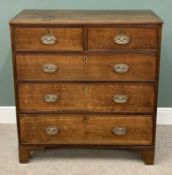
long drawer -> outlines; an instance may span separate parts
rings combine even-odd
[[[109,145],[152,145],[152,116],[132,115],[87,115],[77,114],[73,115],[65,114],[47,114],[49,115],[41,114],[25,114],[20,116],[20,129],[21,139],[23,144],[80,144]]]
[[[83,50],[83,29],[81,28],[75,28],[71,27],[67,28],[57,27],[59,28],[44,27],[40,28],[32,27],[28,28],[20,27],[22,28],[18,27],[14,30],[14,35],[15,49],[20,50],[30,50],[37,51],[35,50],[48,51],[75,51],[79,51]]]
[[[155,55],[135,54],[96,55],[86,55],[88,56],[80,55],[59,55],[45,54],[47,55],[39,54],[40,55],[34,54],[18,54],[16,58],[17,76],[18,80],[33,81],[40,81],[42,80],[47,81],[51,80],[54,81],[154,81],[156,78],[156,70],[157,58]]]
[[[135,49],[136,52],[137,50],[138,49],[151,49],[155,50],[159,48],[159,42],[158,37],[159,39],[158,32],[158,28],[146,28],[122,27],[90,27],[88,30],[88,49],[91,50],[110,50],[121,49],[124,51],[130,49]]]
[[[105,83],[88,83],[86,84],[80,83],[24,83],[18,85],[19,103],[19,109],[21,113],[30,112],[118,112],[122,113],[131,112],[136,112],[140,113],[145,112],[154,112],[154,99],[155,97],[154,84],[141,84],[111,83],[113,84]]]

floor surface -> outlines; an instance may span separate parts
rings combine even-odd
[[[15,125],[7,125],[1,124],[0,127],[0,175],[172,175],[172,126],[158,126],[157,131],[157,139],[156,150],[155,165],[151,166],[145,165],[139,154],[133,152],[127,151],[112,150],[94,149],[62,149],[41,151],[34,154],[32,158],[28,164],[19,164],[18,161],[17,140],[16,127]]]

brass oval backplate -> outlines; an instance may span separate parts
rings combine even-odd
[[[120,74],[125,73],[129,71],[129,65],[128,64],[120,63],[119,64],[115,64],[113,68],[114,72],[118,73],[122,73]]]
[[[54,103],[58,100],[58,96],[54,94],[48,94],[43,97],[45,98],[43,98],[46,103]]]
[[[52,32],[48,31],[47,34],[43,35],[41,38],[41,40],[42,44],[47,45],[52,45],[56,44],[57,40],[57,39],[53,34]]]
[[[51,135],[51,136],[59,134],[60,132],[59,128],[58,128],[54,126],[48,126],[46,129],[46,131],[47,135]]]
[[[127,128],[121,127],[115,127],[114,129],[113,127],[112,133],[117,136],[123,136],[127,134],[128,130]]]
[[[115,95],[113,98],[114,103],[120,104],[127,103],[128,99],[128,96],[126,95]]]
[[[122,30],[118,33],[120,34],[117,34],[114,38],[114,42],[119,45],[125,45],[129,43],[131,39],[130,36],[129,36]]]
[[[55,64],[47,63],[49,64],[44,64],[42,67],[42,71],[45,73],[49,73],[50,74],[55,72],[59,69],[58,68]]]

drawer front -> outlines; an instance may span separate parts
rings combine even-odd
[[[23,84],[19,84],[19,106],[20,112],[122,112],[153,112],[154,108],[154,99],[155,95],[154,90],[154,84],[101,84],[97,83],[93,84],[87,83],[89,84],[73,83],[58,83],[60,84],[50,83],[46,84],[42,83],[25,83]]]
[[[37,115],[27,115],[23,114],[25,115],[20,115],[20,131],[22,144],[83,144],[85,139],[85,133],[83,124],[83,117],[80,115],[62,115],[58,114],[54,115],[45,115],[41,114]]]
[[[152,117],[147,115],[144,116],[138,115],[87,115],[86,119],[84,119],[84,115],[76,114],[47,114],[49,115],[41,114],[21,114],[20,117],[20,131],[22,144],[69,144],[87,144],[100,145],[98,144],[107,145],[152,145],[152,128],[153,126]]]
[[[44,51],[48,50],[57,51],[69,51],[79,51],[83,50],[83,32],[82,28],[25,28],[21,27],[23,28],[16,28],[14,32],[15,42],[15,49],[20,50],[39,50]]]
[[[18,80],[25,80],[29,81],[33,80],[40,81],[38,80],[67,81],[95,81],[93,80],[100,81],[147,81],[156,79],[156,65],[157,59],[155,55],[148,55],[130,54],[108,55],[90,55],[86,56],[80,55],[38,55],[20,54],[16,56],[17,68],[17,76]]]
[[[88,48],[91,50],[104,50],[123,49],[158,49],[159,42],[158,35],[158,28],[110,28],[104,28],[92,27],[94,28],[89,28],[88,37]]]
[[[105,116],[105,115],[100,117],[99,115],[96,116],[92,115],[94,116],[89,116],[87,122],[87,143],[90,144],[102,144],[106,145],[110,144],[121,145],[147,145],[152,144],[152,120],[151,116],[132,116],[134,115],[128,116],[120,116],[120,115],[113,117],[115,116]]]

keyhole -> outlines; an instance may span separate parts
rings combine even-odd
[[[88,89],[87,85],[84,85],[84,90],[86,93]]]
[[[84,121],[87,121],[87,117],[86,114],[83,118]]]
[[[122,28],[120,31],[119,29],[119,34],[124,34],[125,32]]]
[[[86,56],[85,55],[83,59],[85,63],[88,61],[88,57]]]
[[[52,33],[49,29],[47,32],[47,35],[52,35]]]

